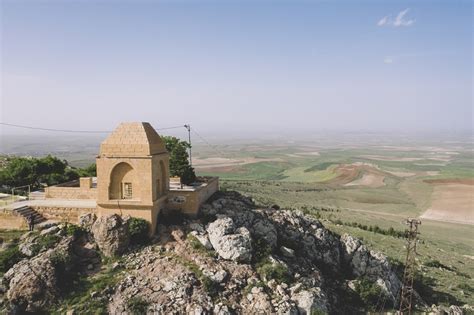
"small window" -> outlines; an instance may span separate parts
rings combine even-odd
[[[132,194],[133,196],[132,189],[132,183],[123,183],[122,192],[122,199],[132,199]]]

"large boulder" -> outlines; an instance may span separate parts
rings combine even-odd
[[[2,280],[7,290],[6,297],[13,306],[21,312],[30,312],[34,313],[43,310],[56,301],[59,294],[58,284],[61,279],[58,279],[58,275],[62,272],[68,272],[72,267],[73,261],[71,252],[71,239],[65,239],[54,248],[40,254],[31,259],[25,259],[16,264],[10,269],[5,274]]]
[[[219,255],[222,258],[239,262],[250,262],[252,255],[251,237],[248,229],[244,227],[237,228],[231,218],[227,217],[223,217],[218,219],[210,224],[207,229],[209,236],[209,240],[213,247]]]
[[[55,269],[50,260],[43,255],[41,255],[29,260],[23,260],[12,267],[4,276],[3,280],[8,288],[7,295],[9,302],[17,306],[22,310],[32,312],[39,311],[54,303],[58,293],[56,283]]]
[[[323,291],[318,287],[314,287],[309,290],[303,290],[297,293],[292,296],[292,300],[296,302],[299,314],[306,315],[314,314],[318,312],[324,314],[328,313],[328,302],[326,297]]]
[[[119,255],[125,252],[130,242],[130,237],[128,221],[127,217],[123,218],[116,214],[99,217],[92,225],[91,231],[95,241],[104,255],[110,257]]]

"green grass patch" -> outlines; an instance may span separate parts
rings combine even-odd
[[[107,307],[108,301],[101,300],[101,292],[109,288],[113,287],[121,280],[120,269],[112,269],[110,265],[108,268],[101,272],[93,276],[83,276],[76,279],[73,282],[70,286],[70,290],[66,292],[63,298],[56,307],[54,307],[49,311],[53,314],[63,314],[66,310],[73,309],[80,314],[108,314]],[[97,297],[91,298],[92,292],[96,292]]]
[[[143,245],[148,243],[150,239],[149,240],[149,236],[150,224],[146,220],[139,218],[137,218],[131,217],[129,223],[130,239],[132,244],[139,244]]]
[[[0,252],[0,274],[4,274],[5,273],[12,267],[22,259],[24,258],[23,254],[20,251],[18,245],[16,245],[1,251]]]
[[[386,300],[385,307],[390,308],[391,307],[390,303],[386,303],[390,300],[386,294],[382,289],[382,288],[375,283],[371,281],[366,278],[360,278],[355,283],[355,290],[358,295],[362,301],[369,311],[376,311],[381,303],[381,301]]]
[[[18,240],[23,234],[27,232],[26,230],[12,230],[0,229],[0,240],[3,240],[3,242],[8,242]]]
[[[190,234],[188,234],[186,238],[187,241],[193,249],[202,254],[211,257],[217,257],[217,256],[216,252],[207,248],[203,245],[201,243],[196,237]]]
[[[146,314],[149,304],[149,303],[142,298],[140,297],[133,297],[127,301],[127,307],[130,312],[130,314],[135,315],[139,315]]]

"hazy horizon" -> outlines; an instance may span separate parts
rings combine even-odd
[[[149,121],[156,129],[189,123],[206,136],[292,135],[330,132],[369,132],[418,134],[469,133],[473,132],[472,45],[472,1],[413,1],[385,2],[363,1],[355,3],[347,1],[279,2],[233,2],[221,3],[206,1],[163,2],[159,1],[17,1],[1,0],[1,99],[0,122],[38,127],[79,130],[113,130],[120,121]],[[0,125],[0,135],[40,133]]]

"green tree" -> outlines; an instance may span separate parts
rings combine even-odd
[[[96,172],[95,163],[84,169],[77,169],[68,165],[67,161],[61,160],[53,156],[49,155],[41,158],[25,157],[9,157],[0,171],[0,189],[7,191],[14,187],[26,185],[32,185],[32,189],[40,188],[42,184],[53,185],[77,179],[81,176],[95,176]]]
[[[161,138],[164,140],[166,148],[170,155],[170,172],[171,176],[179,176],[184,184],[190,184],[196,180],[196,176],[194,170],[189,163],[189,159],[188,150],[190,147],[189,143],[181,140],[175,137],[169,136],[165,136]]]
[[[93,177],[97,176],[97,173],[96,164],[94,163],[85,168],[81,168],[77,170],[80,177]]]

